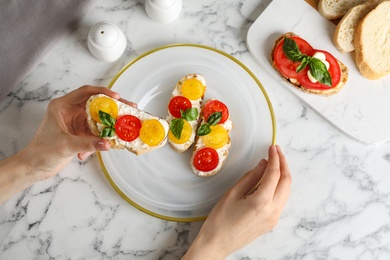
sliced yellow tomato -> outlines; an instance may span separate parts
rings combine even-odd
[[[183,96],[191,100],[196,100],[200,98],[204,95],[205,88],[204,86],[199,80],[192,78],[193,79],[188,79],[184,81],[182,86],[181,89]]]
[[[192,132],[192,128],[191,124],[188,121],[183,119],[184,124],[183,127],[181,134],[180,139],[176,138],[172,132],[170,131],[169,130],[168,137],[173,143],[179,144],[183,144],[189,140],[191,136]]]
[[[91,103],[90,104],[90,113],[93,120],[97,122],[101,123],[101,121],[99,117],[99,112],[100,110],[104,112],[110,114],[115,120],[118,116],[118,107],[115,101],[107,97],[96,97],[98,98],[93,99]]]
[[[229,140],[229,136],[227,131],[223,126],[219,125],[214,125],[216,126],[211,126],[211,131],[209,134],[202,136],[201,137],[206,147],[217,149],[221,148],[227,144]]]
[[[146,120],[142,122],[142,126],[140,130],[140,134],[139,136],[142,141],[146,144],[150,146],[155,146],[159,144],[164,140],[165,136],[165,130],[163,126],[158,120],[154,119],[149,119],[151,120]]]

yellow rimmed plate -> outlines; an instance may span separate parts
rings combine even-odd
[[[109,87],[121,94],[121,97],[137,103],[139,108],[158,116],[165,118],[167,114],[167,105],[170,99],[173,88],[178,80],[186,74],[199,73],[205,77],[207,82],[206,100],[210,98],[220,99],[228,106],[234,125],[231,135],[232,144],[228,158],[223,168],[217,175],[210,177],[199,177],[193,174],[189,163],[191,151],[180,154],[176,153],[167,145],[155,151],[138,156],[124,150],[114,150],[98,153],[99,162],[108,181],[119,195],[129,203],[138,209],[152,216],[170,221],[187,222],[204,220],[212,208],[226,190],[236,183],[243,174],[256,165],[261,158],[266,158],[268,145],[275,143],[276,135],[276,124],[272,105],[266,92],[258,79],[246,66],[233,57],[219,50],[206,46],[194,44],[175,44],[156,48],[139,56],[124,67],[113,79]]]

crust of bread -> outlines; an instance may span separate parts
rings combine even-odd
[[[172,149],[176,152],[178,153],[182,153],[186,151],[192,146],[196,139],[196,137],[192,142],[188,142],[183,145],[179,145],[172,142],[171,141],[168,137],[168,143],[171,148]],[[196,73],[192,73],[194,74],[189,74],[181,78],[178,82],[175,87],[176,91],[179,88],[186,78],[195,78],[195,79],[201,76],[202,77],[204,78],[203,75]],[[199,125],[201,120],[200,112],[199,110],[199,114],[196,126],[192,129],[193,133],[194,134],[195,134]],[[200,107],[201,107],[204,97],[204,93],[203,95],[200,99]],[[206,91],[207,88],[207,87],[208,86],[204,85]],[[170,119],[169,121],[167,117],[167,119],[170,124]],[[174,96],[175,95],[172,95],[172,99]]]
[[[366,15],[359,24],[356,29],[354,39],[356,64],[359,70],[364,77],[374,80],[379,79],[389,74],[390,74],[390,47],[389,49],[390,41],[388,35],[390,35],[390,30],[389,26],[390,22],[390,18],[389,14],[390,10],[390,1],[384,1]]]
[[[146,148],[142,149],[135,149],[134,147],[127,145],[122,144],[124,143],[119,142],[119,138],[117,137],[113,138],[103,138],[105,139],[110,143],[110,147],[113,149],[121,150],[122,149],[127,149],[128,151],[137,155],[141,155],[155,150],[165,145],[167,141],[167,134],[164,139],[159,145],[155,146],[147,146]],[[101,132],[100,132],[98,128],[97,122],[92,119],[92,118],[88,116],[88,112],[87,115],[87,122],[90,129],[93,134],[99,137]],[[99,95],[94,95],[89,98],[86,104],[86,110],[89,111],[90,104],[94,98]],[[150,114],[146,112],[139,109],[137,110],[143,113],[150,115]],[[161,119],[161,118],[154,116],[157,120],[157,118]]]
[[[221,162],[222,163],[220,167],[214,170],[207,172],[202,172],[196,169],[193,164],[193,160],[196,153],[199,149],[203,148],[204,147],[200,147],[200,143],[199,142],[200,136],[197,135],[195,140],[195,144],[192,153],[190,161],[191,168],[192,168],[195,175],[202,177],[209,177],[217,174],[223,167],[225,163],[229,153],[231,145],[231,141],[230,134],[229,136],[227,144],[225,146],[226,149],[223,154],[222,158],[220,158]],[[229,114],[229,117],[226,122],[230,121],[231,123],[231,118]],[[203,119],[201,123],[205,123]],[[229,130],[228,135],[230,132],[232,130]],[[206,103],[210,100],[208,100],[204,103]],[[232,122],[232,126],[233,128],[233,124]]]
[[[374,0],[369,2],[355,6],[349,9],[349,10],[343,17],[337,25],[333,37],[333,41],[337,49],[342,53],[351,52],[355,50],[354,41],[354,37],[356,28],[361,20],[383,0]]]
[[[341,18],[347,13],[349,9],[357,5],[362,4],[369,1],[370,0],[319,0],[317,8],[320,14],[324,17],[330,20],[333,20]]]
[[[336,86],[327,90],[315,90],[306,88],[299,83],[296,79],[291,78],[287,78],[283,75],[280,72],[277,68],[274,61],[273,57],[274,55],[274,51],[277,45],[286,37],[297,36],[297,35],[292,32],[287,32],[279,37],[275,42],[272,48],[270,57],[271,63],[274,68],[279,74],[282,78],[295,87],[299,89],[304,92],[309,93],[321,95],[328,96],[332,95],[340,91],[346,83],[348,79],[348,69],[342,62],[338,60],[341,72],[341,78],[339,84]]]

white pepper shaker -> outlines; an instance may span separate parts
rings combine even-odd
[[[170,23],[174,21],[179,15],[181,11],[182,7],[182,0],[145,0],[145,6],[146,12],[151,19],[162,23]]]
[[[123,53],[126,47],[126,38],[123,32],[114,24],[110,22],[106,21],[102,21],[95,24],[90,30],[88,34],[88,48],[93,55],[99,60],[108,62],[112,62],[118,59]]]

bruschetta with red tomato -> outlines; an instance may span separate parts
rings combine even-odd
[[[201,123],[197,131],[197,135],[196,140],[192,154],[190,163],[193,170],[196,175],[204,177],[213,176],[219,172],[227,159],[231,145],[230,132],[233,127],[233,125],[228,108],[223,102],[215,99],[211,99],[206,101],[203,107],[201,117]]]
[[[348,68],[330,53],[324,50],[315,49],[306,41],[293,33],[289,32],[281,36],[276,40],[271,53],[271,62],[276,71],[286,80],[294,86],[305,92],[328,96],[337,93],[346,84],[348,77]]]
[[[166,119],[170,125],[168,137],[168,143],[173,150],[180,153],[187,151],[194,142],[195,141],[196,133],[200,119],[200,112],[206,88],[206,80],[201,74],[188,74],[180,79],[175,86],[172,92],[172,96],[168,105],[168,115]]]
[[[138,155],[155,150],[163,146],[167,140],[169,126],[167,121],[159,117],[150,114],[144,111],[128,105],[120,101],[102,94],[98,94],[90,97],[86,104],[86,112],[88,125],[92,133],[106,139],[110,142],[111,148],[118,149],[126,149]]]

